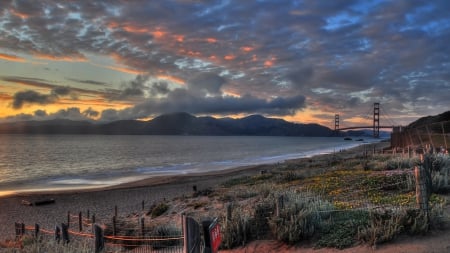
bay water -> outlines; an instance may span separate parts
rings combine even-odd
[[[110,186],[152,177],[199,173],[222,170],[242,166],[282,162],[289,159],[307,157],[315,155],[335,152],[362,144],[362,142],[346,141],[341,137],[289,137],[211,136],[143,136],[107,135],[0,135],[0,196],[18,192],[37,191],[47,191],[69,189],[81,189]]]

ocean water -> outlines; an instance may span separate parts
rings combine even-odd
[[[259,137],[237,136],[169,136],[73,135],[0,135],[0,196],[16,192],[37,191],[101,187],[114,185],[162,175],[177,175],[227,169],[247,165],[281,162],[290,159],[312,156],[316,154],[329,153],[363,144],[362,142],[350,141],[345,141],[340,137]]]

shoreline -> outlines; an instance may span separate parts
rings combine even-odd
[[[348,152],[352,153],[358,151],[365,146],[378,146],[382,143],[387,143],[387,139],[382,141],[369,143],[360,143],[359,145],[335,152],[327,152],[316,154],[303,156],[298,158],[288,159],[282,161],[252,164],[248,165],[244,165],[217,170],[190,173],[186,174],[177,174],[173,175],[167,174],[148,176],[142,179],[136,179],[139,177],[134,175],[134,180],[117,184],[104,186],[87,185],[76,187],[59,188],[57,187],[53,188],[21,190],[16,191],[12,190],[0,191],[0,200],[4,198],[25,196],[48,195],[55,195],[77,193],[81,193],[103,191],[131,188],[136,188],[150,186],[155,186],[180,182],[186,179],[206,177],[217,176],[224,176],[233,173],[249,170],[255,170],[256,168],[272,166],[277,164],[288,163],[294,163],[298,161],[302,161],[324,156],[329,156],[335,154],[344,154]]]
[[[14,222],[22,222],[28,225],[39,224],[45,228],[51,228],[62,222],[67,222],[67,212],[76,213],[90,211],[91,215],[95,213],[98,222],[108,221],[113,213],[116,206],[121,215],[128,215],[142,210],[142,201],[147,208],[154,203],[166,199],[170,199],[192,193],[194,184],[198,190],[218,187],[224,182],[232,178],[259,174],[263,171],[276,170],[279,164],[286,164],[290,165],[313,161],[331,161],[336,155],[343,159],[358,156],[364,152],[365,146],[374,147],[378,150],[389,146],[389,142],[379,142],[363,144],[340,152],[316,155],[311,157],[287,160],[282,163],[243,166],[222,171],[216,171],[185,175],[150,178],[137,181],[104,188],[70,190],[50,192],[29,192],[0,197],[0,222],[4,225],[0,227],[0,241],[14,238]],[[55,200],[53,204],[40,206],[27,206],[22,204],[22,199],[31,203],[51,198]]]

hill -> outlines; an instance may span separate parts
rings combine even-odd
[[[425,125],[429,125],[434,123],[450,121],[450,111],[446,111],[446,112],[436,115],[432,116],[428,116],[420,118],[417,120],[413,122],[408,125],[408,128],[415,128],[420,127]]]
[[[0,124],[0,134],[111,134],[134,135],[237,135],[260,136],[331,136],[334,132],[327,127],[316,124],[300,124],[288,122],[281,119],[267,118],[260,115],[253,115],[239,119],[206,117],[197,117],[183,112],[178,113],[165,114],[148,121],[128,120],[123,120],[100,124],[84,121],[59,120],[37,121],[26,121]]]

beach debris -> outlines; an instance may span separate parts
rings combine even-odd
[[[27,200],[22,200],[21,203],[22,205],[29,206],[39,206],[44,205],[53,204],[55,203],[55,199],[51,198],[49,199],[45,199],[32,202],[31,202]]]

